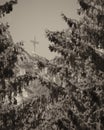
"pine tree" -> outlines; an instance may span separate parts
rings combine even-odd
[[[63,14],[62,13],[62,17],[68,25],[68,29],[60,32],[58,31],[54,32],[47,30],[46,34],[47,34],[48,39],[53,43],[49,46],[50,51],[56,52],[62,55],[61,56],[61,57],[57,58],[57,67],[54,69],[58,71],[55,74],[59,73],[62,83],[58,90],[56,95],[60,96],[60,89],[62,89],[62,87],[65,93],[66,91],[66,96],[57,102],[58,103],[60,107],[59,106],[60,111],[57,111],[57,109],[52,109],[53,113],[55,112],[57,113],[55,117],[54,118],[53,117],[55,126],[62,130],[102,130],[104,127],[103,119],[104,119],[104,83],[104,36],[103,38],[104,30],[104,1],[102,0],[94,0],[90,1],[84,0],[78,0],[80,7],[80,9],[78,9],[78,14],[82,16],[80,20],[79,21],[69,18],[68,18]],[[61,58],[63,62],[59,63],[59,58]],[[55,114],[51,114],[51,120],[54,115]],[[60,116],[60,112],[63,112],[62,116]],[[49,70],[54,73],[53,69]],[[63,88],[63,84],[65,84],[65,87]],[[56,85],[55,88],[56,89],[58,85]],[[60,65],[62,67],[59,69]]]

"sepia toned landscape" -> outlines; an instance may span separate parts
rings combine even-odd
[[[104,130],[104,0],[0,0],[0,130]]]

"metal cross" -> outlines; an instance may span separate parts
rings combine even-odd
[[[35,53],[36,45],[37,44],[39,44],[39,42],[37,42],[35,37],[34,35],[34,40],[31,40],[32,44],[33,42],[34,47],[34,51]]]

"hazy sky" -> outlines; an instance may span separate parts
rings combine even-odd
[[[66,23],[64,21],[61,16],[61,13],[64,13],[67,17],[76,18],[78,17],[77,14],[78,5],[77,0],[18,0],[18,4],[14,6],[14,8],[13,12],[8,15],[7,14],[5,18],[3,18],[3,21],[8,21],[8,22],[10,25],[10,30],[13,37],[13,39],[15,42],[23,40],[25,42],[24,45],[25,49],[30,53],[33,53],[34,50],[33,43],[30,42],[30,40],[33,40],[35,35],[36,39],[39,43],[36,47],[36,53],[49,59],[53,58],[55,54],[50,52],[48,48],[50,42],[48,40],[45,35],[45,31],[46,29],[58,31],[56,30],[62,30],[68,27]],[[1,1],[5,1],[4,0],[0,0]],[[0,3],[1,5],[1,2]]]

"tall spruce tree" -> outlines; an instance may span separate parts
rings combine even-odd
[[[53,123],[55,125],[54,128],[58,128],[60,130],[101,130],[104,128],[104,121],[103,123],[104,117],[104,36],[103,38],[104,32],[104,1],[102,0],[78,0],[80,7],[80,9],[78,9],[78,14],[82,16],[80,20],[79,21],[69,18],[67,18],[63,13],[62,16],[63,18],[68,25],[68,29],[60,32],[59,31],[53,32],[48,30],[46,33],[49,40],[53,43],[49,47],[50,51],[56,52],[62,55],[60,56],[62,57],[57,58],[57,64],[54,69],[49,70],[54,72],[52,73],[59,74],[62,82],[61,86],[57,85],[56,84],[55,89],[58,87],[57,94],[55,94],[55,90],[54,93],[53,97],[55,98],[56,95],[60,95],[60,91],[63,87],[63,89],[66,94],[67,95],[60,99],[62,100],[57,100],[57,104],[53,105],[54,106],[58,104],[58,107],[54,107],[50,110],[51,116],[50,127]],[[61,58],[62,62],[59,62]],[[63,86],[64,83],[64,88]]]

